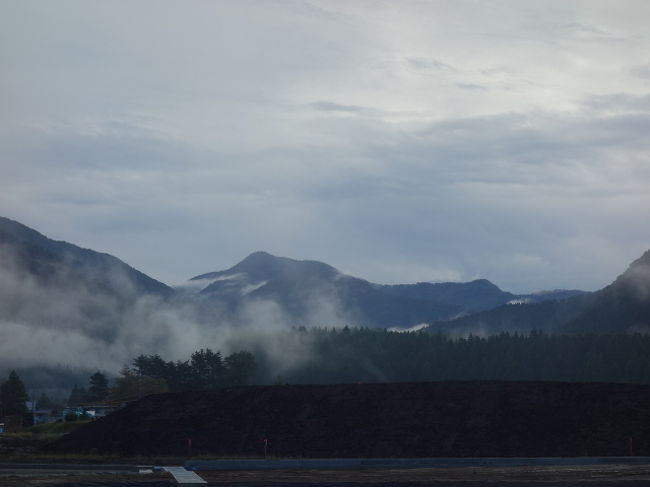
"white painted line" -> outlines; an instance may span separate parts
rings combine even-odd
[[[162,469],[172,474],[177,483],[185,487],[202,486],[207,485],[207,482],[197,475],[195,472],[186,470],[184,467],[173,466],[162,467]]]

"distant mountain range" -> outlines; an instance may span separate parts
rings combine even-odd
[[[650,249],[631,264],[626,271],[611,284],[600,290],[592,293],[575,295],[563,300],[552,300],[541,303],[523,304],[497,307],[483,312],[432,325],[428,330],[458,334],[476,333],[483,334],[493,334],[505,331],[527,332],[533,330],[567,333],[611,333],[650,332]]]
[[[227,307],[232,315],[236,315],[238,309],[256,300],[265,300],[277,303],[289,325],[316,325],[327,326],[331,324],[320,320],[324,316],[318,312],[323,306],[335,311],[337,324],[344,323],[354,326],[377,327],[406,327],[448,319],[489,309],[511,302],[536,302],[552,299],[556,300],[583,293],[579,291],[559,291],[526,295],[516,295],[503,291],[486,279],[462,283],[427,283],[388,285],[377,284],[341,273],[330,265],[310,260],[300,261],[282,257],[276,257],[265,252],[255,252],[236,265],[226,270],[207,273],[192,278],[189,285],[204,298],[209,298]]]
[[[111,338],[134,302],[149,295],[168,305],[196,309],[196,316],[206,325],[215,326],[226,321],[231,324],[245,324],[253,312],[269,314],[268,318],[289,326],[320,326],[409,327],[430,323],[430,330],[454,333],[497,333],[501,331],[526,331],[534,329],[571,332],[596,331],[600,332],[629,331],[650,326],[650,250],[611,285],[595,293],[559,290],[525,295],[517,295],[503,291],[488,280],[481,279],[463,283],[427,283],[383,285],[343,274],[330,265],[312,260],[300,261],[256,251],[229,269],[201,274],[190,279],[186,285],[172,288],[147,276],[112,256],[49,239],[36,231],[7,218],[0,218],[0,320],[66,326],[76,320],[90,335]]]

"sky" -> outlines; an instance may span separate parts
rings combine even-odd
[[[324,261],[344,272],[379,283],[488,279],[510,292],[563,288],[597,289],[607,285],[650,246],[650,29],[650,3],[645,0],[450,1],[280,0],[182,1],[0,0],[0,212],[51,237],[112,254],[153,277],[173,285],[201,273],[229,268],[251,252],[261,249],[280,256]]]

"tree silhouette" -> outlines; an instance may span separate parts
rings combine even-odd
[[[2,405],[2,412],[4,416],[25,414],[28,411],[25,403],[28,399],[24,383],[21,380],[15,370],[12,370],[9,375],[8,379],[0,386],[0,401]]]
[[[105,375],[98,371],[89,378],[90,386],[87,393],[86,397],[86,401],[91,402],[96,402],[104,400],[108,395],[108,380]]]

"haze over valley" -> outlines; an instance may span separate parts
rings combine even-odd
[[[487,336],[505,332],[587,333],[592,332],[647,333],[650,328],[650,252],[646,252],[610,285],[592,294],[575,290],[515,295],[484,279],[467,282],[386,285],[343,274],[328,264],[273,256],[259,250],[228,269],[201,274],[174,288],[151,278],[113,256],[50,239],[35,230],[7,218],[0,218],[0,367],[38,368],[69,367],[81,374],[94,368],[116,373],[138,355],[158,354],[172,360],[187,358],[193,351],[206,347],[226,353],[262,349],[268,364],[278,374],[307,362],[313,353],[311,336],[291,333],[299,328],[355,328],[388,329],[397,333],[412,330],[456,336]]]
[[[650,137],[650,1],[636,0],[450,2],[289,0],[91,2],[24,0],[0,3],[0,358],[0,373],[15,369],[33,391],[49,389],[68,392],[100,370],[114,387],[151,372],[151,384],[178,391],[248,382],[257,384],[469,380],[539,380],[649,382],[650,249]],[[205,371],[210,359],[224,367],[219,381]]]

